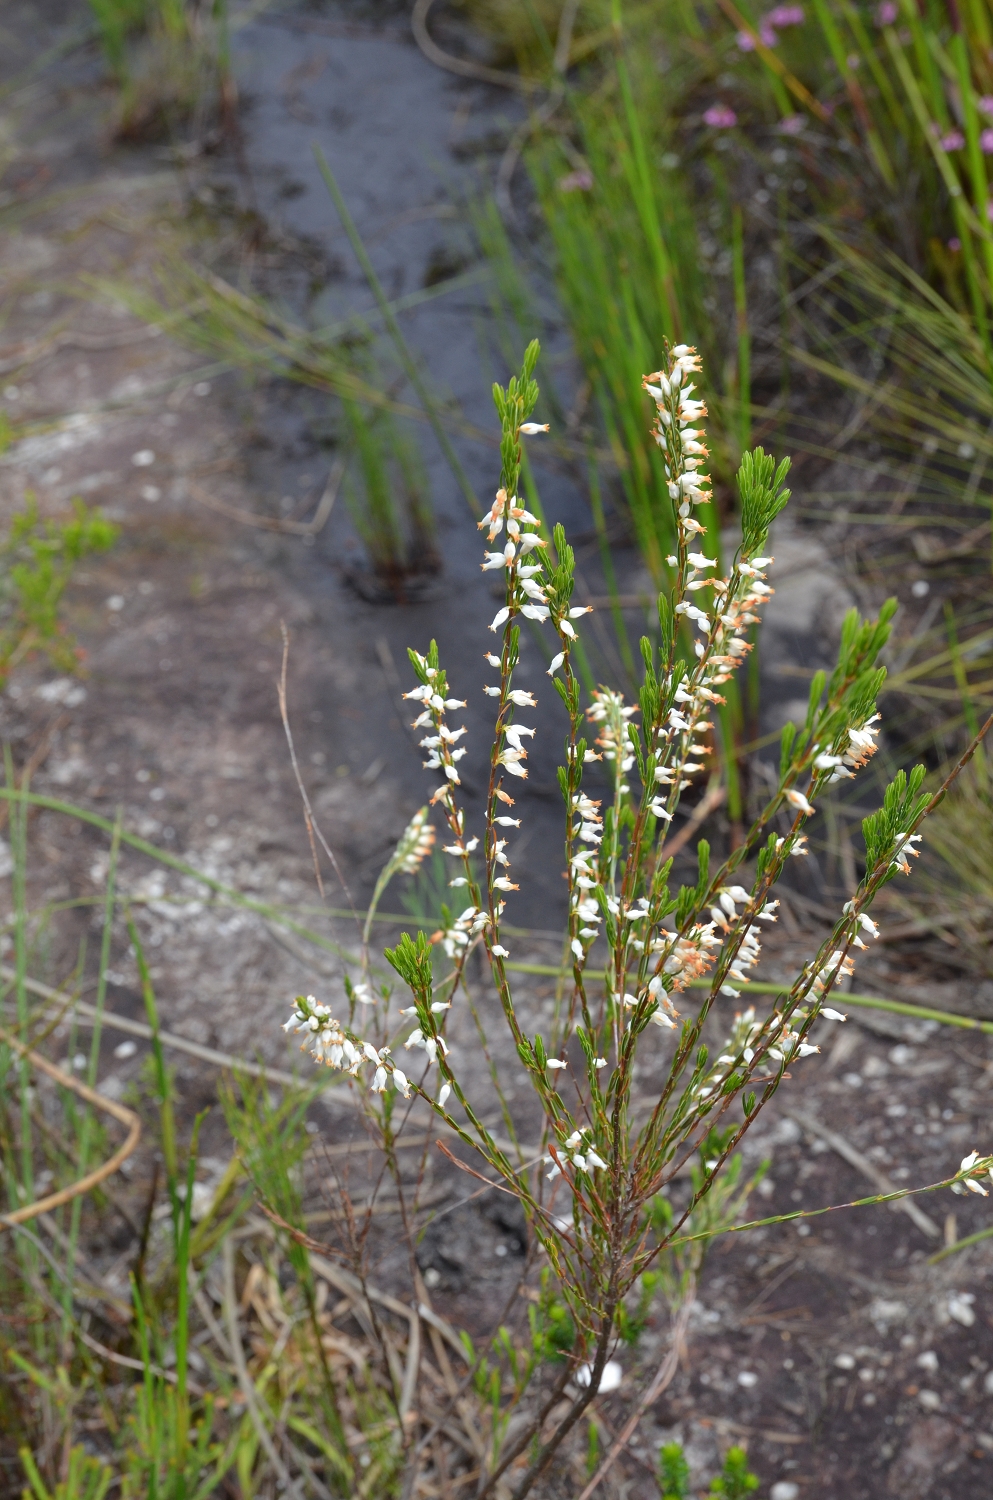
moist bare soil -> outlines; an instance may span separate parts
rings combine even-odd
[[[37,660],[16,672],[0,703],[0,726],[18,774],[48,800],[29,817],[31,906],[77,903],[40,924],[30,970],[36,982],[59,987],[82,959],[76,994],[93,1001],[110,836],[77,807],[168,853],[171,868],[126,844],[116,876],[148,956],[185,1125],[216,1099],[219,1068],[203,1049],[311,1077],[279,1029],[297,992],[341,995],[342,953],[357,948],[349,907],[365,906],[379,870],[427,789],[406,704],[406,647],[437,638],[453,687],[467,699],[466,802],[478,813],[488,752],[481,670],[494,603],[471,514],[427,428],[423,443],[442,570],[419,602],[374,603],[355,583],[362,552],[340,499],[321,529],[308,531],[335,460],[325,396],[194,352],[134,315],[124,294],[171,255],[216,268],[324,324],[373,304],[320,180],[311,143],[327,153],[389,296],[406,297],[458,275],[448,293],[403,315],[404,331],[438,392],[464,423],[453,439],[480,498],[495,486],[496,446],[464,436],[465,425],[489,432],[488,296],[467,220],[467,198],[491,173],[519,114],[509,94],[435,69],[413,45],[404,8],[314,6],[260,17],[236,31],[238,119],[141,143],[114,138],[115,97],[82,3],[5,7],[0,198],[1,402],[16,430],[0,466],[0,505],[5,523],[33,492],[44,516],[61,516],[79,495],[120,525],[116,547],[79,568],[67,597],[67,621],[84,651],[79,679],[57,678]],[[731,1442],[744,1442],[764,1488],[790,1481],[804,1500],[985,1500],[993,1486],[993,1336],[989,1240],[932,1266],[935,1250],[989,1222],[985,1202],[942,1194],[915,1199],[918,1209],[850,1209],[719,1240],[706,1263],[679,1370],[602,1490],[632,1500],[654,1495],[657,1443],[679,1437],[703,1486]],[[993,1054],[984,1035],[854,1009],[845,1026],[822,1024],[822,1055],[804,1063],[748,1141],[748,1168],[770,1164],[748,1207],[755,1219],[945,1177],[972,1146],[987,1150]],[[503,1319],[523,1328],[520,1276],[533,1288],[539,1267],[518,1213],[455,1166],[429,1141],[409,1157],[426,1205],[415,1261],[437,1310],[478,1337]],[[517,960],[554,966],[563,899],[555,705],[536,644],[526,640],[522,674],[539,695],[539,740],[519,799],[521,893],[509,906]],[[770,719],[790,713],[796,673],[829,658],[841,611],[863,585],[836,570],[824,532],[784,531],[764,663]],[[993,1013],[993,985],[972,977],[948,946],[929,936],[880,943],[859,967],[857,989],[979,1016]],[[357,1110],[340,1089],[327,1089],[310,1110],[312,1231],[339,1240],[343,1185],[360,1200],[376,1178]],[[124,910],[114,924],[99,1086],[111,1096],[141,1098],[148,1043],[126,1026],[145,1016]],[[151,1113],[145,1145],[116,1183],[114,1204],[85,1220],[88,1272],[122,1300],[155,1165]],[[814,951],[824,932],[824,881],[804,871],[767,947],[762,977],[777,980]],[[548,513],[577,539],[584,597],[602,596],[591,518],[575,474],[550,459],[536,469]],[[614,1431],[667,1348],[669,1315],[657,1306],[638,1345],[620,1350],[624,1384],[595,1403],[603,1433]],[[395,1195],[379,1199],[368,1241],[370,1277],[403,1296],[414,1286]],[[287,641],[288,708],[301,777],[339,872],[322,856],[322,897],[276,696]],[[451,1030],[457,1065],[485,1101],[488,1075],[470,1015],[458,1013]],[[200,1178],[216,1181],[231,1150],[218,1108],[206,1122]],[[554,980],[522,975],[522,1011],[536,1028],[554,1005]],[[479,968],[469,982],[502,1059],[498,1009]],[[547,1497],[579,1492],[582,1455],[547,1482]],[[89,1034],[67,1015],[55,1030],[69,1065]],[[604,676],[617,665],[609,630],[597,622],[590,638]],[[622,536],[616,554],[624,588],[641,586],[636,556]],[[554,325],[551,339],[564,383],[580,387]],[[426,913],[440,896],[425,878],[416,889]],[[538,1125],[518,1099],[520,1139]],[[651,1099],[654,1065],[646,1060],[638,1087]],[[707,827],[717,843],[729,833],[718,813]],[[240,892],[254,907],[218,894],[216,883]],[[324,947],[286,926],[287,912]]]

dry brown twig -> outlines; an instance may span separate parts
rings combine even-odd
[[[187,488],[195,500],[229,519],[260,529],[283,534],[302,536],[316,536],[323,528],[330,517],[346,468],[346,462],[340,458],[331,468],[325,488],[311,521],[302,521],[257,515],[229,504],[206,491],[193,479],[187,478]]]
[[[529,92],[535,85],[518,75],[491,68],[467,59],[460,59],[444,51],[431,37],[427,28],[427,18],[435,0],[416,0],[411,17],[411,27],[417,45],[430,62],[443,69],[461,76],[521,92]]]
[[[98,1109],[109,1114],[128,1127],[128,1134],[124,1143],[106,1162],[71,1185],[6,1215],[0,1216],[0,1228],[24,1223],[86,1193],[112,1175],[136,1148],[141,1135],[141,1121],[134,1112],[90,1088],[25,1045],[5,1030],[0,1029],[0,1042],[10,1047],[36,1068]]]

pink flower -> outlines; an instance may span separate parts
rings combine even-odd
[[[800,112],[785,117],[780,121],[777,128],[780,133],[792,136],[796,136],[802,133],[805,123],[805,118]]]
[[[958,253],[961,249],[961,240],[957,237],[953,237],[948,240],[947,245],[948,249],[954,253]]]
[[[986,212],[988,221],[993,223],[993,199],[988,200]]]
[[[775,47],[778,42],[778,35],[767,19],[763,19],[760,23],[759,28],[759,37],[763,44],[768,47]]]
[[[588,169],[580,168],[565,175],[557,182],[558,191],[565,193],[577,191],[589,191],[594,185],[593,175]]]
[[[703,121],[710,127],[716,129],[726,129],[735,126],[737,122],[737,117],[735,111],[720,102],[708,108],[703,115]]]
[[[946,151],[952,151],[961,149],[965,144],[965,139],[961,132],[956,129],[947,132],[940,137],[939,143],[942,149]]]
[[[980,146],[984,154],[993,154],[993,129],[986,129],[981,132],[979,140]]]
[[[981,96],[977,101],[978,109],[988,117],[993,119],[993,96]]]
[[[753,36],[748,32],[742,31],[737,34],[736,41],[739,51],[748,52],[755,50],[755,42]]]
[[[882,0],[877,8],[875,17],[876,23],[880,27],[893,24],[898,16],[898,6],[894,0]]]
[[[799,5],[782,4],[777,6],[766,16],[765,20],[770,25],[780,29],[790,26],[803,24],[805,17],[803,8]]]

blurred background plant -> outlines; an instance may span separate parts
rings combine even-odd
[[[13,515],[8,533],[0,543],[0,689],[5,685],[13,669],[36,653],[42,653],[59,671],[77,671],[82,654],[59,615],[63,595],[78,562],[88,555],[109,549],[118,535],[118,528],[78,499],[74,504],[72,519],[61,521],[40,518],[34,496],[28,496],[24,509]]]
[[[142,141],[167,139],[190,127],[195,136],[233,126],[238,94],[231,69],[228,0],[213,0],[202,4],[197,0],[89,0],[104,54],[118,89],[113,131],[121,140]]]

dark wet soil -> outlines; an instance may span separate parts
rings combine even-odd
[[[108,125],[114,101],[80,3],[6,6],[3,175],[0,179],[1,402],[17,432],[0,465],[0,506],[6,519],[33,490],[44,515],[61,515],[75,494],[101,506],[122,528],[115,550],[82,566],[68,595],[68,621],[86,651],[83,690],[34,664],[18,673],[0,704],[0,727],[35,791],[98,814],[261,903],[296,912],[332,946],[321,952],[261,913],[210,900],[201,882],[126,848],[118,873],[150,960],[164,1026],[186,1042],[293,1067],[279,1026],[298,990],[341,988],[336,943],[354,944],[345,894],[329,869],[323,908],[275,698],[285,624],[289,637],[289,707],[302,777],[358,906],[426,788],[404,703],[406,646],[437,638],[454,688],[466,698],[468,811],[478,808],[487,751],[481,662],[495,605],[466,503],[433,439],[421,432],[443,570],[421,603],[374,604],[350,583],[362,554],[342,502],[314,538],[272,528],[314,514],[334,459],[326,397],[286,381],[248,377],[147,328],[119,293],[171,254],[247,280],[319,324],[373,308],[372,298],[323,188],[311,146],[326,152],[389,297],[404,297],[460,276],[454,289],[403,314],[403,328],[440,398],[459,414],[453,442],[481,501],[496,483],[496,447],[463,432],[492,433],[488,383],[506,373],[494,358],[490,306],[466,204],[492,172],[518,114],[512,95],[437,71],[412,45],[404,9],[326,5],[260,18],[236,32],[241,137],[133,145],[114,141]],[[682,1369],[610,1483],[631,1500],[656,1494],[649,1474],[658,1440],[678,1434],[702,1480],[729,1442],[743,1440],[773,1500],[985,1499],[993,1486],[993,1344],[986,1245],[930,1267],[934,1248],[987,1222],[985,1204],[943,1195],[920,1200],[936,1232],[890,1210],[852,1211],[721,1241],[706,1266]],[[824,1123],[896,1183],[935,1181],[986,1137],[993,1058],[985,1039],[860,1012],[824,1044],[753,1144],[750,1161],[771,1157],[769,1176],[750,1202],[754,1216],[862,1196],[871,1183],[791,1108]],[[421,1241],[419,1264],[440,1311],[483,1333],[511,1297],[527,1250],[524,1226],[488,1198],[458,1206],[476,1187],[434,1152],[426,1200],[444,1211]],[[558,951],[533,928],[554,930],[562,911],[555,707],[536,643],[525,640],[523,676],[540,696],[538,745],[519,805],[528,884],[507,913],[523,929],[514,957],[553,964]],[[784,576],[765,658],[773,716],[790,711],[791,669],[819,665],[854,583],[829,568],[816,530],[783,535]],[[100,897],[107,870],[107,834],[52,808],[32,815],[30,889],[36,904]],[[923,942],[882,947],[859,969],[859,989],[989,1014],[993,996]],[[537,458],[545,511],[576,539],[586,596],[603,594],[585,494],[565,463]],[[91,992],[100,919],[84,906],[51,923],[33,959],[36,979],[60,984],[86,937]],[[771,979],[817,947],[822,886],[806,875],[767,953]],[[621,1424],[624,1402],[663,1351],[668,1319],[658,1311],[638,1349],[621,1352],[626,1384],[599,1404],[605,1433]],[[114,929],[107,1005],[125,1019],[144,1014],[124,919]],[[122,1095],[135,1085],[147,1050],[107,1030],[101,1088]],[[184,1120],[216,1095],[216,1068],[174,1051]],[[338,1147],[355,1134],[354,1112],[331,1097],[313,1109],[319,1140]],[[374,1276],[407,1285],[388,1213],[376,1223]],[[111,1280],[126,1268],[107,1225],[93,1225],[88,1252]],[[452,1028],[466,1073],[484,1088],[485,1069],[467,1017]],[[553,984],[527,978],[521,1004],[536,1025],[553,1006]],[[316,1148],[315,1212],[334,1210],[335,1177]],[[208,1176],[230,1149],[215,1110],[204,1141]],[[563,392],[572,384],[562,331],[551,324],[549,345]],[[591,650],[603,676],[615,671],[609,630],[595,626]],[[149,1162],[141,1160],[119,1191],[139,1214]],[[622,587],[642,584],[634,552],[619,546]],[[480,976],[472,976],[485,1015],[492,1003]],[[573,1480],[563,1472],[547,1493],[566,1493]],[[57,54],[39,63],[38,37]]]

